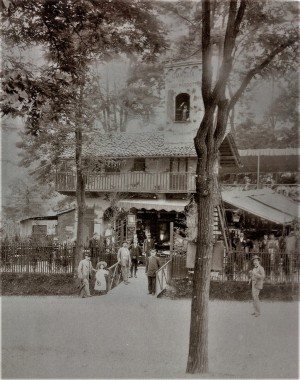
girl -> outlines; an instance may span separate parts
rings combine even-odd
[[[107,263],[104,261],[100,261],[97,265],[96,269],[92,269],[96,272],[96,279],[94,289],[101,292],[102,294],[102,291],[105,295],[107,292],[107,283],[106,279],[109,274],[109,272],[103,268],[107,267]]]

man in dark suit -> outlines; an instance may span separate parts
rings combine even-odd
[[[147,236],[145,240],[144,239],[143,248],[143,253],[145,254],[146,258],[150,256],[150,251],[155,248],[154,245],[154,241],[151,237],[151,234],[149,233],[147,233]]]
[[[148,280],[148,293],[154,295],[156,294],[156,273],[160,267],[160,262],[158,258],[157,256],[156,258],[156,250],[152,249],[150,253],[150,255],[146,260],[146,264],[145,273],[147,274]]]
[[[134,239],[133,243],[130,248],[131,265],[130,270],[130,277],[132,277],[133,273],[135,278],[137,277],[136,272],[137,274],[138,259],[142,252],[141,248],[138,244],[138,243],[137,239]]]
[[[92,238],[89,241],[89,247],[92,263],[94,265],[96,265],[97,259],[100,254],[100,244],[99,235],[96,233],[94,233]]]

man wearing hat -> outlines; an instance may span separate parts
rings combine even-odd
[[[117,258],[118,262],[121,266],[122,276],[125,284],[127,285],[129,283],[128,280],[129,269],[131,266],[131,260],[130,253],[128,247],[128,245],[126,241],[125,242],[124,240],[123,245],[118,251]]]
[[[263,289],[263,284],[265,277],[265,273],[264,269],[260,264],[260,260],[259,256],[255,255],[252,258],[252,260],[254,267],[253,269],[249,271],[250,277],[251,277],[252,287],[252,293],[254,310],[255,311],[251,314],[257,317],[260,315],[260,309],[259,294],[261,289]]]
[[[91,297],[90,293],[89,284],[89,280],[91,276],[92,270],[93,270],[91,261],[90,260],[90,252],[87,250],[84,251],[85,259],[81,260],[78,267],[78,276],[81,281],[80,294],[81,298]]]

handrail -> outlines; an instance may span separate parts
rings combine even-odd
[[[170,274],[169,269],[171,266],[171,264],[172,260],[170,259],[161,267],[156,271],[156,291],[155,293],[157,297],[164,289],[165,289],[167,284],[169,284],[170,278],[171,277]],[[166,275],[165,271],[166,269],[167,273]],[[161,279],[160,276],[160,272],[161,274]],[[164,282],[164,278],[165,280],[165,285]]]
[[[109,276],[108,291],[115,287],[119,285],[120,281],[121,273],[119,263],[117,262],[110,267],[108,268],[109,274]],[[113,270],[113,275],[111,275],[111,273]]]

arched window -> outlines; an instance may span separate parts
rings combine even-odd
[[[190,113],[190,95],[186,93],[181,93],[176,96],[175,103],[175,121],[179,121],[184,122],[189,121]]]

